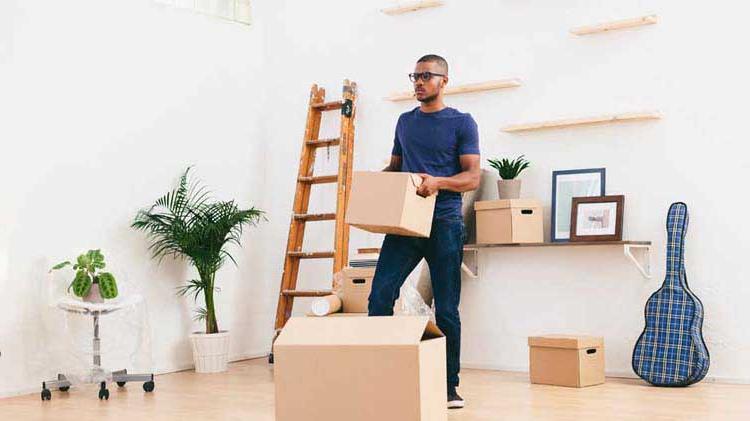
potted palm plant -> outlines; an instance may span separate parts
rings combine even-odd
[[[521,184],[521,180],[517,178],[521,172],[530,166],[530,163],[524,159],[524,154],[513,160],[505,158],[499,159],[488,159],[488,161],[493,168],[497,170],[501,179],[498,182],[498,193],[499,199],[518,199],[520,196]]]
[[[263,216],[264,212],[253,207],[241,210],[234,201],[214,201],[201,182],[188,182],[189,167],[180,178],[178,187],[158,199],[150,208],[139,210],[132,225],[135,229],[146,232],[150,241],[149,249],[154,257],[160,261],[168,256],[189,261],[197,272],[198,278],[190,280],[177,290],[179,295],[191,295],[196,303],[201,296],[205,306],[197,308],[195,319],[205,321],[205,332],[196,332],[190,336],[196,372],[218,372],[226,370],[229,346],[229,332],[220,330],[217,322],[214,296],[217,271],[229,260],[236,264],[235,260],[227,250],[227,245],[234,244],[239,246],[244,225],[255,226]]]

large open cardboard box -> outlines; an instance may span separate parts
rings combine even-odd
[[[438,328],[426,317],[390,316],[386,317],[294,317],[289,320],[274,344],[274,364],[276,421],[447,421],[445,339]]]
[[[436,196],[422,197],[415,193],[423,181],[417,174],[398,172],[354,172],[346,216],[346,223],[369,232],[421,237],[429,237],[431,229]]]

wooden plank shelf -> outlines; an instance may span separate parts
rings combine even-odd
[[[600,125],[618,123],[644,121],[661,119],[661,114],[657,112],[635,112],[612,115],[607,115],[590,117],[554,120],[506,126],[502,128],[502,131],[511,133],[543,130],[584,126]]]
[[[606,246],[622,246],[624,255],[634,264],[644,279],[651,279],[652,275],[651,270],[651,251],[652,241],[586,241],[564,242],[532,243],[496,244],[468,244],[464,246],[464,261],[465,271],[473,277],[478,277],[479,269],[479,262],[478,255],[479,251],[495,248],[510,248],[557,247]],[[633,254],[633,250],[643,250],[643,255],[640,260]]]
[[[618,30],[638,27],[648,25],[656,24],[658,21],[657,15],[653,14],[644,16],[633,18],[614,21],[585,26],[577,27],[570,30],[571,33],[579,36],[588,35]]]
[[[471,250],[487,248],[516,247],[556,247],[579,246],[595,246],[618,245],[651,245],[651,241],[572,241],[568,242],[556,242],[534,243],[493,244],[467,244],[464,246],[464,250]]]
[[[496,248],[521,248],[544,247],[567,247],[571,246],[575,247],[586,246],[622,246],[624,254],[636,267],[641,274],[646,279],[651,279],[652,275],[651,273],[650,250],[652,245],[652,241],[642,241],[625,240],[621,241],[586,241],[564,242],[526,243],[500,244],[468,244],[464,245],[464,260],[462,264],[462,271],[472,278],[478,278],[479,270],[479,266],[478,251]],[[380,248],[359,248],[358,253],[380,253]],[[640,262],[631,252],[635,249],[643,250],[643,257]]]
[[[439,7],[444,5],[444,1],[440,0],[422,0],[420,1],[414,1],[397,5],[392,7],[381,9],[381,12],[388,15],[398,15],[416,11],[423,9],[430,8]]]
[[[445,89],[445,95],[453,95],[477,92],[497,90],[517,87],[521,86],[521,81],[516,78],[512,78],[508,79],[505,79],[466,84],[453,87],[449,87]],[[387,100],[396,102],[414,99],[414,92],[405,91],[400,93],[395,93],[385,98]]]

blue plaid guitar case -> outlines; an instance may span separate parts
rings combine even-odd
[[[710,361],[709,354],[702,335],[702,328],[704,311],[702,303],[689,289],[685,270],[684,259],[685,237],[689,220],[686,203],[678,202],[671,205],[667,217],[667,263],[665,280],[661,288],[652,294],[646,303],[645,312],[645,327],[635,345],[632,358],[632,367],[636,374],[647,382],[657,386],[687,386],[703,379],[708,371]]]

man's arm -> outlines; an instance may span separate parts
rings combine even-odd
[[[481,177],[480,160],[480,155],[476,154],[459,155],[462,172],[451,177],[434,177],[427,174],[418,174],[422,177],[423,181],[418,190],[418,194],[425,197],[436,193],[440,190],[447,190],[457,192],[462,192],[474,190],[479,187]]]
[[[385,167],[382,171],[389,172],[399,172],[401,171],[402,161],[402,157],[397,155],[391,155],[391,159],[389,165]]]

